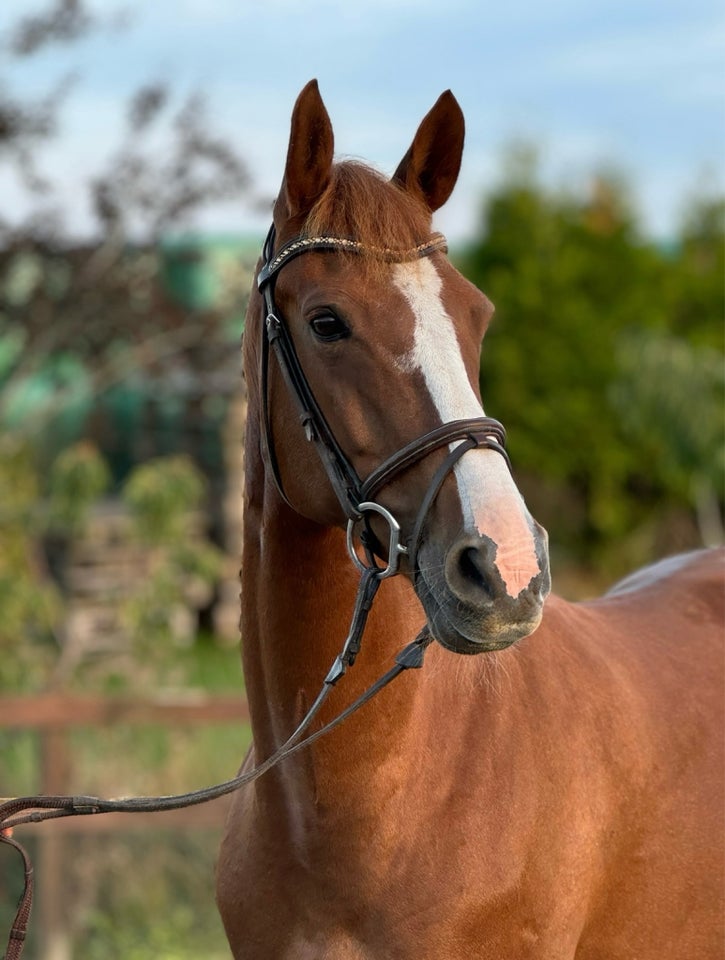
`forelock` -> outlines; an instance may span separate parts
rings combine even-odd
[[[304,226],[304,232],[309,236],[329,235],[353,239],[373,249],[384,248],[403,252],[414,248],[429,236],[431,228],[430,213],[422,204],[394,182],[369,166],[360,162],[348,160],[334,164],[330,183],[311,211]]]

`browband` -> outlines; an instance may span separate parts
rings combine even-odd
[[[439,249],[447,252],[447,241],[444,235],[437,233],[410,249],[402,251],[384,247],[374,247],[349,238],[330,236],[299,236],[289,241],[271,258],[271,254],[274,241],[274,227],[272,227],[265,243],[263,255],[265,262],[257,277],[258,288],[261,289],[284,265],[297,256],[308,251],[341,251],[358,254],[364,254],[373,258],[395,263],[407,262],[427,256]]]

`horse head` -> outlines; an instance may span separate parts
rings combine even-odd
[[[245,358],[251,399],[265,414],[259,418],[260,446],[266,453],[266,486],[298,514],[324,526],[354,525],[362,514],[370,550],[393,566],[389,525],[400,526],[400,570],[412,581],[434,636],[444,646],[462,654],[500,649],[531,633],[538,625],[550,584],[546,533],[529,513],[511,475],[496,421],[486,421],[479,390],[479,359],[483,335],[494,311],[491,302],[455,269],[445,255],[442,237],[431,234],[431,214],[446,202],[458,178],[464,139],[464,116],[451,92],[443,93],[422,123],[391,180],[359,162],[333,160],[333,130],[315,80],[303,89],[294,108],[283,184],[274,208],[274,220],[247,320]],[[276,345],[283,332],[281,364],[270,363],[268,340]],[[360,510],[360,490],[380,508]]]

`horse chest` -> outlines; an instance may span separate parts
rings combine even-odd
[[[246,849],[232,857],[236,867],[235,888],[229,914],[220,901],[235,957],[262,960],[386,960],[458,960],[470,956],[495,956],[484,952],[489,944],[517,944],[517,960],[545,956],[571,960],[574,952],[538,952],[551,933],[548,916],[542,923],[529,923],[530,905],[521,913],[520,893],[511,894],[516,878],[476,864],[482,843],[490,847],[490,839],[471,833],[467,843],[436,842],[429,825],[415,844],[399,823],[399,844],[382,835],[382,823],[362,841],[351,830],[335,832],[324,845],[317,840],[305,852],[305,863],[293,853],[284,829],[276,833],[251,816],[238,823],[233,833]],[[508,914],[505,932],[497,914]]]

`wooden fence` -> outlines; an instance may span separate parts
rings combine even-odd
[[[249,716],[247,702],[240,696],[214,696],[188,692],[145,699],[52,693],[29,696],[0,697],[0,729],[32,730],[40,737],[40,793],[62,794],[79,791],[71,780],[72,760],[67,740],[70,728],[144,724],[196,726],[202,724],[248,722]],[[69,834],[89,834],[152,827],[156,829],[222,827],[230,800],[228,796],[206,804],[159,814],[142,813],[130,815],[119,813],[54,820],[17,829],[18,838],[37,832],[39,849],[34,871],[38,880],[38,902],[34,911],[33,925],[41,935],[41,955],[44,960],[71,960],[68,907],[63,900],[66,840]],[[5,934],[0,929],[0,941]]]

